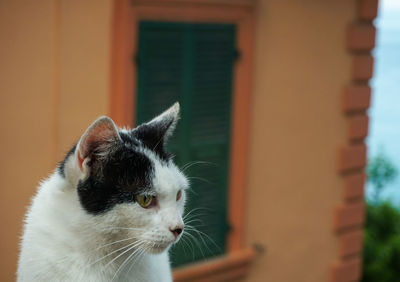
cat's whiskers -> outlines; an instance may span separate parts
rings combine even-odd
[[[194,237],[193,234],[192,234],[187,231],[183,234],[185,235],[185,234],[190,237],[186,237],[191,239],[192,239],[192,240],[196,246],[197,246],[201,253],[204,259],[205,257],[205,255],[202,249],[201,245],[197,239],[197,238]]]
[[[218,166],[216,165],[218,164],[214,163],[205,161],[192,161],[190,162],[189,162],[182,166],[181,170],[184,172],[185,171],[189,168],[194,165],[201,164],[205,164]]]
[[[201,233],[197,232],[199,231],[193,228],[192,230],[189,226],[188,231],[190,231],[191,230],[196,232],[198,235],[198,236],[203,244],[206,248],[209,253],[212,254],[213,254],[213,253],[210,249],[208,245],[205,241]],[[218,245],[217,247],[219,248]],[[203,234],[205,234],[204,232]]]
[[[194,250],[192,242],[197,246],[201,253],[204,259],[205,255],[201,245],[204,245],[209,253],[213,254],[209,247],[209,244],[207,244],[206,239],[212,243],[220,252],[221,249],[210,236],[203,232],[197,229],[196,227],[205,226],[202,220],[196,217],[198,217],[206,214],[201,213],[197,213],[197,211],[202,210],[211,211],[211,209],[203,208],[197,208],[192,210],[183,217],[185,224],[185,231],[182,235],[182,240],[183,244],[187,244],[188,241]],[[193,256],[194,260],[194,253],[192,252]],[[198,237],[199,239],[195,238]],[[187,238],[187,243],[186,241]]]
[[[129,274],[131,269],[132,269],[133,266],[139,259],[140,258],[145,254],[148,249],[149,251],[149,248],[148,247],[144,247],[136,256],[132,256],[131,254],[131,258],[127,258],[130,260],[134,259],[133,260],[130,264],[130,266],[127,272],[125,273]]]
[[[198,226],[205,226],[202,220],[198,219],[191,219],[187,221],[185,221],[185,224],[189,225],[191,223],[196,222],[200,222],[201,225]]]
[[[129,262],[130,259],[136,256],[137,259],[142,254],[145,252],[144,249],[138,248],[135,250],[130,254],[128,256],[118,268],[114,274],[112,278],[111,282],[116,278],[119,271],[122,270],[126,263]],[[129,273],[130,269],[129,269],[127,273]]]
[[[144,228],[128,227],[119,227],[109,226],[111,227],[107,227],[101,230],[101,231],[105,231],[122,230],[129,230],[140,231],[145,230]]]
[[[200,180],[208,184],[214,185],[215,183],[212,182],[204,178],[200,177],[193,176],[191,177],[187,177],[190,181],[191,179]]]
[[[119,267],[115,273],[111,281],[112,282],[117,276],[118,272],[123,270],[123,269],[129,262],[129,260],[133,260],[130,264],[130,266],[127,272],[125,273],[129,274],[130,271],[134,264],[148,251],[156,246],[156,242],[147,240],[141,240],[142,244],[139,246],[140,247],[131,253],[123,262]],[[151,246],[148,244],[151,243]]]
[[[184,253],[185,257],[187,255],[185,246],[187,246],[187,244],[183,239],[183,235],[181,238],[182,242],[182,246]],[[172,249],[171,250],[172,252]],[[190,252],[190,249],[189,250]]]
[[[141,245],[142,244],[142,240],[138,240],[138,241],[132,244],[131,243],[127,250],[123,251],[122,253],[118,255],[106,264],[103,268],[103,270],[113,263],[116,260],[123,255],[135,248]],[[134,251],[136,251],[140,250],[140,248],[139,248]]]
[[[192,259],[194,259],[194,250],[192,245],[192,248],[190,244],[189,246],[189,244],[186,240],[187,238],[183,236],[181,238],[183,244],[182,244],[184,251],[184,252],[186,256],[185,246],[184,248],[185,244],[188,248],[189,249],[189,253],[192,253]]]
[[[130,243],[122,247],[117,249],[118,250],[113,250],[112,252],[108,253],[104,256],[98,259],[92,263],[88,265],[88,267],[92,266],[97,263],[104,259],[105,258],[115,253],[124,249],[129,248],[132,246],[135,247],[138,242],[136,241],[131,243]]]
[[[136,239],[136,237],[129,237],[131,238],[127,238],[111,242],[112,243],[108,243],[99,247],[98,247],[92,251],[96,251],[105,247],[116,244],[122,242],[130,240]]]
[[[203,236],[211,242],[218,250],[218,251],[222,252],[221,248],[220,248],[210,236],[194,227],[195,226],[187,226],[188,230],[188,231],[192,231],[196,232],[204,243],[205,247],[206,246],[208,245],[204,242]]]
[[[143,230],[146,228],[140,227],[136,227],[120,226],[107,226],[103,229],[101,230],[117,229],[128,229],[139,230]]]
[[[192,251],[192,258],[194,261],[195,255],[194,253],[195,247],[190,239],[190,238],[182,236],[184,237],[181,237],[187,239],[188,245],[191,247]]]
[[[212,209],[201,207],[197,207],[199,208],[192,209],[190,212],[185,215],[184,214],[183,220],[184,220],[190,216],[188,215],[190,215],[196,211],[201,210],[212,211]],[[196,216],[198,215],[193,215]]]

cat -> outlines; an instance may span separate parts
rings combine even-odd
[[[150,121],[131,130],[118,128],[109,117],[101,117],[92,123],[50,177],[41,183],[26,216],[17,273],[17,281],[82,281],[87,282],[118,281],[135,281],[156,282],[172,281],[168,252],[169,247],[180,239],[184,230],[183,215],[187,189],[189,185],[188,180],[183,173],[174,163],[172,157],[166,150],[166,144],[178,123],[180,107],[176,102],[172,107]]]

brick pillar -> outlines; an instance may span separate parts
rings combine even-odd
[[[362,266],[363,224],[365,215],[364,194],[366,155],[366,148],[364,141],[368,134],[368,117],[366,112],[370,104],[371,90],[368,83],[373,74],[373,59],[371,52],[375,45],[376,30],[372,22],[377,15],[378,0],[357,0],[357,14],[354,21],[347,26],[346,41],[346,47],[351,57],[352,62],[351,77],[344,91],[343,104],[341,109],[347,120],[347,139],[338,152],[338,172],[344,180],[342,201],[337,205],[334,214],[333,227],[339,241],[338,257],[331,266],[331,282],[355,282],[361,279]]]

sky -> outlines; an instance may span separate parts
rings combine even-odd
[[[377,32],[376,46],[373,52],[375,58],[374,77],[370,82],[373,92],[371,106],[369,111],[370,119],[370,132],[367,140],[368,148],[368,157],[370,158],[381,152],[387,156],[398,169],[399,174],[396,180],[385,189],[382,196],[400,205],[400,0],[381,0],[378,12],[378,17],[375,21]],[[371,187],[368,185],[367,191],[371,192]]]

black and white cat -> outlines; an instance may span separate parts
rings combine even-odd
[[[172,281],[168,252],[168,248],[180,239],[184,228],[183,215],[185,199],[185,190],[188,186],[188,180],[173,162],[170,156],[165,149],[165,144],[173,132],[179,117],[179,104],[177,102],[169,109],[149,122],[141,125],[132,130],[118,129],[109,117],[100,117],[85,132],[78,143],[67,155],[65,159],[51,176],[41,184],[26,217],[17,275],[19,281],[83,281],[87,282],[118,281]]]

